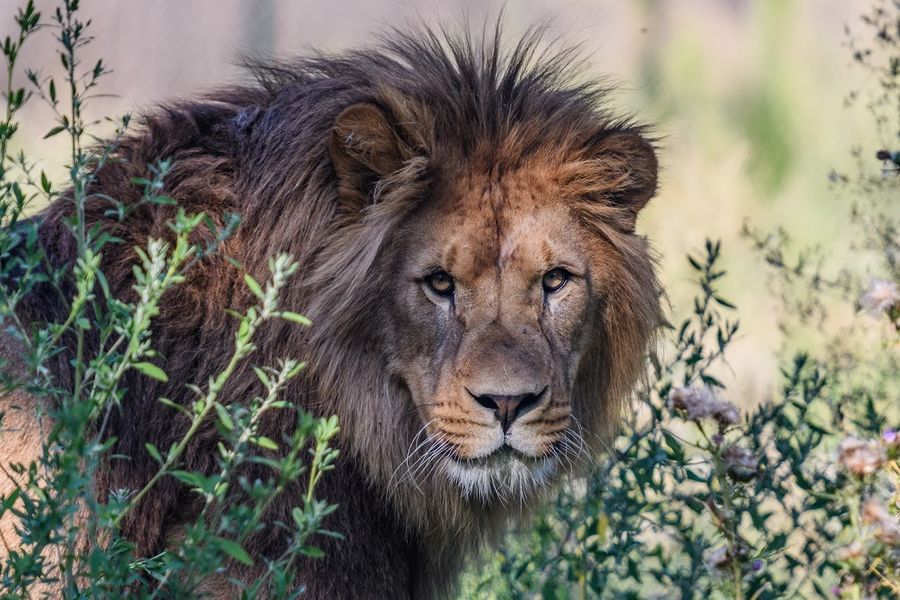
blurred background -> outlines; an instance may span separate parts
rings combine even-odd
[[[730,352],[730,368],[720,374],[733,401],[746,406],[764,399],[777,377],[775,352],[782,343],[762,261],[739,232],[746,221],[766,231],[783,225],[800,244],[821,245],[824,252],[839,252],[845,238],[848,197],[831,189],[829,173],[853,168],[853,147],[873,148],[892,145],[881,138],[863,101],[846,102],[856,90],[874,87],[869,74],[854,65],[847,35],[859,30],[859,17],[872,3],[868,0],[534,0],[496,1],[310,0],[198,0],[125,2],[83,0],[82,17],[91,17],[93,41],[83,59],[102,56],[114,72],[103,80],[99,92],[110,95],[93,100],[87,112],[96,118],[150,109],[154,104],[247,79],[236,65],[241,52],[288,55],[316,50],[333,51],[372,43],[380,29],[419,20],[432,24],[469,22],[478,27],[502,11],[509,40],[533,24],[548,20],[563,44],[580,44],[588,60],[589,77],[602,77],[618,86],[612,105],[655,125],[661,140],[662,173],[659,195],[639,221],[639,229],[652,240],[674,315],[685,314],[692,291],[685,254],[702,247],[705,238],[722,239],[728,276],[721,285],[725,296],[740,307],[742,333]],[[53,180],[65,180],[63,136],[45,141],[42,136],[53,126],[51,112],[39,102],[29,102],[23,112],[21,141],[30,155],[46,157],[44,167]],[[24,66],[58,65],[52,31],[46,31],[28,45],[20,63]],[[13,32],[12,0],[7,20],[0,24],[0,37]],[[38,10],[50,14],[57,2],[37,0]],[[874,160],[862,163],[876,173],[880,167]]]

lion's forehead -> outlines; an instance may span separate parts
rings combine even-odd
[[[550,268],[561,252],[573,252],[578,240],[572,229],[572,218],[563,200],[566,192],[556,183],[553,171],[546,168],[524,168],[501,176],[475,175],[462,179],[450,192],[453,196],[443,203],[442,234],[437,240],[440,245],[440,261],[454,276],[465,279],[510,276],[530,277],[542,269]]]

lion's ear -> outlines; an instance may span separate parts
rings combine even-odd
[[[625,210],[632,229],[639,212],[648,202],[656,192],[658,174],[658,163],[653,146],[645,139],[635,132],[616,132],[602,137],[592,146],[591,152],[602,173],[606,189],[603,195],[613,205]]]
[[[339,192],[344,199],[356,203],[365,201],[379,179],[400,169],[403,163],[402,142],[383,111],[372,103],[359,103],[344,109],[337,118],[333,127],[330,140],[330,153],[338,181]]]

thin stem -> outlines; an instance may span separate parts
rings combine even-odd
[[[144,487],[135,495],[114,521],[114,525],[118,526],[126,515],[135,508],[160,479],[167,474],[180,457],[209,414],[213,409],[224,385],[233,373],[240,361],[247,353],[247,349],[238,344],[236,349],[224,370],[211,382],[209,390],[203,401],[203,405],[199,413],[195,415],[187,432],[178,443],[168,453],[166,459],[161,467]],[[254,334],[259,323],[255,320],[247,320],[248,326],[248,339]]]

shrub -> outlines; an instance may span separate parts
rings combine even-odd
[[[696,274],[697,293],[687,317],[664,330],[660,353],[652,357],[648,382],[636,393],[632,419],[587,477],[569,482],[533,526],[510,535],[500,551],[465,577],[462,597],[623,598],[867,598],[900,596],[900,395],[898,343],[900,339],[900,221],[897,214],[899,152],[891,148],[870,152],[855,151],[860,175],[830,174],[837,190],[854,194],[848,221],[856,227],[847,262],[836,266],[820,250],[794,247],[786,231],[762,232],[748,224],[743,232],[770,269],[770,286],[781,302],[780,322],[785,335],[781,389],[763,402],[739,402],[757,405],[741,417],[724,384],[714,376],[739,328],[734,308],[715,288],[723,276],[719,243],[707,242],[703,251],[687,259]],[[900,132],[896,112],[900,79],[900,3],[878,2],[862,19],[872,32],[872,44],[850,39],[854,59],[875,74],[880,87],[865,100],[879,127],[895,145]],[[882,171],[873,175],[867,155],[882,161]]]
[[[841,375],[807,354],[796,354],[783,369],[784,382],[779,394],[740,419],[736,406],[724,398],[724,387],[709,371],[724,355],[738,328],[728,302],[718,296],[713,283],[725,274],[716,268],[720,245],[708,242],[703,257],[691,258],[700,289],[692,314],[670,333],[674,343],[669,362],[653,361],[651,380],[637,396],[636,416],[589,478],[568,484],[531,530],[512,536],[487,567],[467,579],[463,596],[486,593],[505,598],[539,593],[544,598],[593,597],[630,598],[661,597],[678,589],[678,597],[775,598],[825,596],[842,581],[888,596],[899,576],[896,496],[898,488],[900,445],[891,425],[896,426],[896,398],[846,397]]]
[[[154,362],[152,325],[161,296],[187,278],[196,262],[214,253],[239,223],[234,215],[218,231],[209,216],[178,211],[168,240],[152,239],[136,250],[134,300],[112,297],[99,263],[105,248],[120,241],[86,225],[84,208],[95,173],[116,156],[116,146],[130,125],[128,115],[115,122],[111,141],[85,144],[89,131],[100,123],[86,120],[85,108],[107,69],[102,60],[85,69],[79,59],[89,40],[90,23],[79,20],[79,0],[64,0],[48,21],[29,2],[17,13],[18,37],[4,40],[2,50],[6,63],[6,113],[0,125],[0,317],[7,341],[22,350],[22,365],[3,364],[3,394],[22,391],[39,400],[35,414],[44,438],[39,459],[29,464],[17,464],[1,475],[16,483],[11,492],[0,497],[0,515],[14,514],[21,545],[7,544],[8,555],[0,561],[0,589],[2,597],[26,597],[58,586],[63,597],[190,597],[198,583],[230,561],[252,563],[241,542],[261,530],[263,512],[291,481],[307,478],[307,492],[294,510],[292,523],[278,523],[291,540],[283,555],[267,562],[266,576],[246,588],[244,596],[288,597],[300,593],[290,566],[301,556],[318,556],[320,551],[308,543],[310,535],[323,532],[322,521],[335,507],[315,498],[316,483],[332,466],[338,452],[328,445],[339,429],[335,418],[317,419],[280,398],[286,382],[301,373],[303,365],[290,360],[254,368],[265,392],[238,406],[219,401],[237,364],[253,359],[255,331],[268,319],[284,319],[306,325],[304,316],[279,310],[279,293],[298,268],[288,255],[270,259],[271,279],[262,283],[247,275],[244,280],[258,302],[243,313],[234,315],[234,350],[229,363],[216,377],[191,387],[197,396],[192,406],[180,407],[161,397],[158,402],[179,410],[189,425],[182,440],[166,449],[147,444],[146,451],[160,467],[142,489],[116,490],[102,499],[94,488],[93,476],[108,461],[129,459],[109,454],[114,441],[105,431],[108,419],[124,397],[123,376],[133,369],[150,378],[166,380],[166,374]],[[177,478],[199,496],[200,513],[175,547],[140,561],[132,556],[130,542],[119,535],[119,524],[162,478]],[[27,101],[46,101],[58,120],[46,136],[68,135],[70,151],[66,189],[60,192],[24,153],[10,150],[20,128],[16,115]],[[37,224],[26,217],[34,205],[59,198],[74,204],[76,214],[69,224],[79,255],[71,273],[48,268],[37,238]],[[45,28],[55,31],[64,78],[28,71],[29,88],[14,88],[13,79],[22,47]],[[221,436],[218,473],[206,474],[182,470],[180,458],[202,423],[214,420]],[[17,309],[38,288],[58,293],[66,306],[59,320],[43,323],[23,322]],[[140,204],[171,204],[163,183],[171,165],[165,160],[148,166],[148,177],[133,181],[144,193]],[[289,411],[297,424],[290,439],[272,440],[259,434],[259,421],[272,411]],[[54,378],[52,363],[65,347],[74,350],[73,379],[69,385]],[[122,220],[133,209],[109,197],[108,216]],[[268,478],[251,480],[242,474],[251,463],[267,466]],[[202,246],[192,242],[191,232],[211,228],[213,242]],[[287,443],[291,450],[276,457],[270,452]],[[85,351],[89,339],[96,352]]]

